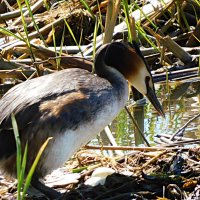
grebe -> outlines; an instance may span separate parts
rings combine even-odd
[[[129,95],[128,82],[149,99],[159,113],[164,116],[162,108],[156,96],[152,77],[145,61],[136,43],[131,44],[122,42],[114,42],[109,44],[104,45],[97,51],[94,63],[95,71],[96,75],[82,69],[74,68],[67,69],[47,75],[23,82],[10,89],[3,97],[0,101],[0,166],[1,170],[13,176],[16,176],[16,146],[11,121],[11,113],[15,115],[18,126],[22,148],[23,150],[27,141],[28,143],[28,154],[26,172],[28,172],[41,146],[50,137],[54,137],[48,144],[41,157],[31,182],[32,186],[38,189],[48,196],[54,199],[61,194],[43,184],[38,180],[63,164],[81,147],[87,143],[93,138],[107,125],[113,120],[125,105]]]

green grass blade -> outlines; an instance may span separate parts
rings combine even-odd
[[[183,29],[183,27],[181,23],[181,16],[184,22],[186,27],[187,27],[188,31],[190,31],[190,27],[186,18],[184,12],[182,8],[182,4],[181,6],[180,1],[176,1],[178,13],[178,21],[181,28]]]
[[[200,44],[200,39],[193,34],[193,36]]]
[[[37,165],[43,152],[45,149],[48,143],[52,138],[53,137],[49,137],[43,144],[40,149],[33,163],[29,172],[28,173],[25,183],[22,196],[23,199],[30,185],[31,181],[33,175]]]
[[[122,3],[123,1],[123,7],[125,15],[126,22],[128,30],[128,41],[131,42],[132,42],[131,25],[130,27],[129,13],[128,4],[127,0],[123,0]]]
[[[32,56],[33,61],[35,62],[35,57],[33,53],[31,45],[29,39],[28,34],[27,23],[26,25],[24,14],[22,10],[22,5],[20,0],[17,0],[17,3],[19,7],[21,13],[21,17],[24,30],[26,37],[25,41],[30,51],[30,53]],[[38,75],[40,74],[39,70],[37,67],[36,69],[38,73]]]
[[[145,31],[140,25],[136,24],[137,29],[140,35],[142,35],[142,38],[143,36],[145,40],[155,49],[159,51],[160,51],[157,47],[151,40],[152,39],[150,39],[146,36],[146,32]]]
[[[194,0],[199,7],[200,7],[200,1],[198,0]]]
[[[75,43],[79,49],[80,53],[81,51],[82,57],[83,55],[83,54],[81,50],[80,46],[75,37],[73,32],[66,19],[64,19],[64,21],[68,29],[68,30],[70,33]]]
[[[159,27],[156,26],[153,22],[148,16],[149,15],[146,15],[143,11],[140,6],[138,6],[137,2],[134,1],[134,4],[137,9],[141,11],[139,12],[142,13],[145,17],[155,29],[156,31]]]
[[[95,18],[95,17],[90,7],[89,6],[86,1],[82,0],[80,0],[80,1],[91,15],[94,20]]]
[[[0,33],[2,33],[2,34],[14,37],[17,39],[19,39],[19,40],[23,41],[25,40],[21,37],[13,33],[9,30],[6,29],[2,27],[0,27]]]
[[[94,32],[93,35],[94,35],[93,38],[93,47],[94,45],[93,52],[93,57],[92,55],[93,59],[94,60],[96,52],[96,41],[98,30],[100,23],[98,19],[98,17],[95,22]],[[94,65],[93,63],[92,69],[92,73],[94,73]]]
[[[20,179],[21,171],[21,162],[22,156],[21,147],[21,143],[20,141],[18,128],[16,120],[14,115],[12,112],[11,116],[11,120],[14,133],[16,143],[17,157],[16,163],[17,169],[17,177],[18,181],[17,190],[17,200],[20,200],[21,198],[21,189],[23,182],[24,181]]]
[[[39,30],[39,28],[36,22],[35,21],[33,14],[31,10],[31,6],[30,5],[29,0],[25,0],[25,3],[28,9],[30,17],[31,17],[35,30],[37,31],[40,37],[43,42],[43,43],[47,48],[47,45],[45,41],[43,36],[42,35]]]
[[[199,20],[197,12],[194,6],[192,5],[191,5],[195,14],[194,13],[196,20],[197,24],[198,23],[198,19]],[[199,5],[200,7],[200,2]]]
[[[61,40],[60,48],[59,52],[59,56],[57,60],[58,60],[57,65],[58,63],[58,70],[60,68],[60,64],[62,52],[64,42],[65,34],[65,25],[64,27]]]
[[[28,148],[28,144],[27,142],[25,148],[24,152],[21,166],[20,179],[23,185],[24,181],[25,174],[27,159]],[[24,199],[23,194],[21,198],[23,200]],[[21,187],[22,189],[22,184]]]
[[[102,31],[104,31],[104,27],[102,17],[100,5],[98,0],[97,1],[97,3],[99,15],[98,14],[99,20],[99,25]],[[97,17],[96,16],[96,18],[97,18]],[[96,21],[95,20],[95,22],[96,22]]]
[[[52,25],[52,29],[53,43],[54,45],[55,57],[59,56],[58,55],[58,53],[56,49],[57,45],[56,44],[55,29],[54,25]],[[58,71],[59,66],[59,62],[57,58],[56,61],[56,67]]]

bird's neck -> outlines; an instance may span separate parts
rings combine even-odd
[[[108,45],[101,50],[95,60],[94,67],[95,65],[95,72],[98,76],[106,79],[113,84],[116,82],[121,81],[122,79],[123,83],[125,79],[123,75],[115,68],[111,66],[109,66],[104,62],[105,60],[105,56]]]
[[[98,76],[107,80],[111,83],[111,84],[120,94],[118,95],[122,96],[123,95],[127,95],[128,88],[128,84],[126,79],[125,78],[122,74],[122,73],[117,70],[116,68],[106,65],[106,64],[104,61],[105,56],[107,47],[104,47],[99,53],[95,60],[94,67],[95,65],[95,72]]]

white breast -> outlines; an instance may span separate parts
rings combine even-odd
[[[128,98],[128,86],[125,92],[124,90],[124,98],[119,102],[114,101],[112,104],[105,106],[95,119],[91,122],[86,123],[80,126],[75,130],[67,130],[63,133],[57,133],[53,140],[54,140],[52,144],[48,148],[49,150],[44,156],[41,162],[42,167],[45,162],[45,170],[46,174],[57,168],[63,164],[76,152],[84,145],[86,144],[98,134],[106,126],[113,120],[124,106]]]

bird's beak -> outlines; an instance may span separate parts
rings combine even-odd
[[[155,92],[151,87],[147,86],[147,93],[146,95],[149,100],[157,111],[162,117],[165,117],[165,115],[163,111],[162,107],[159,101],[158,100],[156,95]]]

